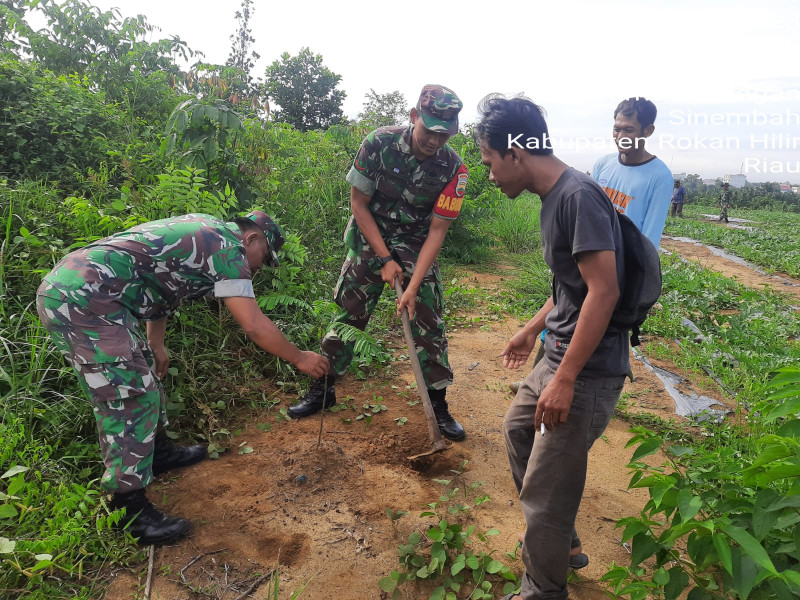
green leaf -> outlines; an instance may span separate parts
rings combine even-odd
[[[795,478],[800,477],[800,465],[792,465],[787,464],[775,467],[774,467],[755,477],[756,483],[761,486],[764,486],[774,481],[786,478]]]
[[[643,532],[635,535],[632,541],[631,566],[636,566],[654,554],[659,550],[660,546],[651,536]]]
[[[670,578],[668,584],[666,584],[664,588],[665,600],[676,600],[681,593],[682,593],[689,583],[689,576],[681,567],[677,566],[669,570],[668,573]]]
[[[644,457],[655,453],[661,445],[662,441],[660,438],[656,437],[645,439],[634,452],[630,462],[632,463]]]
[[[496,560],[492,560],[486,567],[486,572],[493,574],[499,572],[504,566],[502,562]]]
[[[732,549],[732,578],[734,587],[741,599],[746,600],[756,583],[758,572],[758,568],[755,562],[743,552],[741,548],[737,547]]]
[[[20,491],[24,488],[25,484],[24,475],[18,474],[9,484],[7,490],[8,494],[12,496],[16,495]]]
[[[452,575],[456,575],[460,572],[465,568],[465,562],[456,562],[451,565],[451,573]]]
[[[662,587],[669,583],[670,577],[669,573],[663,568],[658,568],[653,574],[652,578],[654,583]]]
[[[768,489],[764,489],[758,493],[755,504],[752,509],[752,528],[753,534],[756,539],[761,540],[767,535],[780,516],[779,512],[771,511],[767,509],[779,498],[779,494],[776,490]]]
[[[0,507],[0,519],[10,518],[14,517],[18,515],[18,511],[13,505],[7,504],[2,504]]]
[[[444,533],[440,528],[432,527],[427,533],[428,538],[435,542],[441,542],[444,537]]]
[[[686,600],[705,600],[713,598],[706,590],[700,587],[694,587],[689,593]]]
[[[9,540],[9,539],[4,537],[0,537],[0,554],[8,554],[14,552],[16,544],[16,541]]]
[[[690,447],[683,446],[677,445],[672,445],[667,448],[668,453],[674,456],[678,457],[688,455],[692,455],[696,453],[695,449]]]
[[[30,570],[33,572],[46,568],[52,565],[53,564],[51,560],[39,560]]]
[[[729,524],[721,523],[719,528],[726,534],[739,544],[744,552],[757,564],[774,575],[778,575],[776,569],[765,550],[757,540],[749,533],[745,529]]]
[[[783,437],[791,437],[800,438],[800,419],[794,419],[781,425],[776,432],[779,435]]]
[[[447,554],[442,544],[437,542],[432,545],[431,552],[431,557],[438,562],[439,565],[444,565],[447,560]]]
[[[430,600],[444,600],[446,590],[443,586],[439,586],[433,591],[430,597]]]
[[[474,555],[470,555],[470,556],[466,558],[466,563],[469,568],[473,570],[477,570],[479,567],[479,563],[478,559]]]
[[[438,484],[445,486],[449,485],[451,482],[451,480],[445,479],[432,479],[432,481]]]
[[[27,467],[18,465],[13,467],[4,473],[0,478],[1,479],[5,479],[11,477],[20,473],[28,471],[30,469]]]
[[[715,549],[722,564],[725,569],[729,574],[733,574],[732,568],[731,549],[725,537],[721,535],[713,535],[712,539]]]
[[[683,488],[678,492],[677,503],[680,513],[682,521],[685,522],[693,518],[699,511],[702,506],[702,501],[700,497],[693,495],[689,489]]]
[[[378,585],[383,591],[389,593],[394,589],[395,585],[395,581],[390,577],[385,577],[379,580]]]
[[[202,125],[205,114],[205,107],[199,105],[194,108],[191,113],[191,123],[192,127],[199,127]]]
[[[487,531],[485,535],[489,536],[493,536],[498,535],[501,533],[498,529],[494,528],[492,528]]]

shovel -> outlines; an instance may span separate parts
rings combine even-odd
[[[401,314],[404,336],[417,386],[425,413],[432,450],[412,456],[406,457],[412,461],[424,456],[428,456],[452,447],[443,437],[440,432],[424,380],[411,329],[407,307]],[[394,285],[398,300],[402,297],[403,290],[399,280],[395,277]]]

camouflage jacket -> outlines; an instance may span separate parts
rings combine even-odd
[[[369,207],[384,240],[391,249],[394,241],[420,247],[427,236],[432,216],[453,220],[458,216],[462,204],[468,176],[467,169],[462,160],[450,146],[446,145],[429,159],[418,161],[411,150],[412,125],[380,128],[370,133],[364,141],[346,178],[351,185],[372,198]],[[359,253],[367,243],[352,217],[345,233],[345,242],[350,252]]]
[[[730,206],[732,203],[732,190],[722,190],[720,197],[720,205],[726,205]]]
[[[93,243],[68,255],[47,275],[39,293],[54,297],[62,297],[96,314],[105,316],[119,314],[120,306],[127,308],[136,318],[148,320],[160,319],[175,310],[181,303],[202,297],[254,297],[251,272],[237,226],[204,214],[189,214],[182,216],[149,222]]]

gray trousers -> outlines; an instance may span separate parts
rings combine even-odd
[[[539,396],[556,373],[546,360],[542,360],[523,382],[504,419],[503,430],[513,478],[519,494],[520,503],[527,526],[521,553],[525,569],[521,590],[523,600],[559,600],[567,598],[567,578],[570,549],[580,544],[574,526],[585,484],[589,448],[600,437],[611,419],[625,380],[625,375],[599,378],[578,378],[567,422],[550,431],[543,437],[535,430],[534,417]]]

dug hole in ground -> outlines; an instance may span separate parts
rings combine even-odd
[[[518,574],[523,570],[521,561],[509,559],[504,553],[515,551],[517,536],[525,527],[508,466],[501,426],[512,397],[507,385],[528,374],[530,363],[516,372],[505,369],[498,354],[521,323],[510,319],[449,330],[450,356],[456,380],[447,393],[452,413],[466,427],[467,439],[423,462],[412,465],[407,457],[430,449],[423,409],[414,388],[410,364],[405,359],[394,363],[390,375],[380,380],[360,381],[348,376],[337,384],[337,398],[359,408],[380,396],[387,409],[376,414],[367,428],[352,409],[326,414],[321,444],[317,446],[320,416],[274,424],[274,414],[254,414],[241,425],[242,433],[221,457],[162,478],[152,486],[151,497],[169,513],[190,518],[195,526],[186,540],[156,550],[151,598],[174,600],[190,598],[236,599],[260,576],[278,566],[280,598],[291,598],[292,592],[305,587],[299,597],[310,600],[386,598],[376,582],[400,567],[397,550],[414,530],[425,533],[437,519],[418,516],[447,489],[433,479],[450,479],[459,488],[483,482],[463,503],[472,506],[465,522],[484,532],[495,527],[501,532],[477,548],[494,554]],[[621,530],[614,528],[619,518],[638,514],[647,499],[647,490],[627,489],[630,476],[626,468],[634,449],[624,447],[631,436],[628,423],[615,418],[590,452],[586,486],[577,524],[590,563],[570,585],[570,597],[582,600],[607,598],[600,578],[610,563],[629,564],[628,550],[620,544]],[[630,412],[646,412],[677,421],[674,403],[654,374],[631,357],[635,381],[624,386]],[[115,572],[106,596],[109,600],[140,598],[147,565],[135,574],[123,569]],[[503,285],[503,275],[469,274],[461,282],[489,290]],[[404,584],[403,597],[426,600],[436,585],[427,581]],[[734,406],[732,400],[722,397],[711,381],[692,381],[704,394],[719,400],[720,405]],[[392,526],[385,509],[409,512]],[[683,374],[676,366],[662,359],[653,364]],[[474,508],[475,495],[489,494],[490,500]],[[254,452],[238,455],[236,447],[244,441]],[[268,598],[265,582],[251,597]],[[270,432],[257,428],[259,422],[273,422]],[[453,474],[467,461],[463,476]],[[663,456],[653,455],[653,464],[662,463]],[[496,597],[502,597],[500,584],[494,587]],[[408,418],[402,427],[394,419]],[[403,347],[400,335],[393,345]]]

